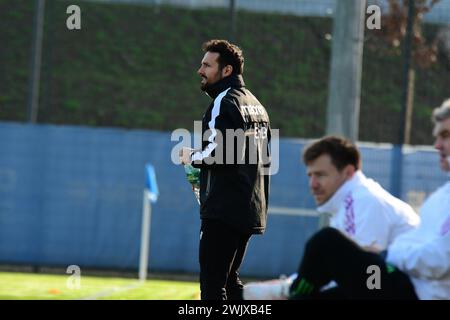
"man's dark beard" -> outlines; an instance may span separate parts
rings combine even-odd
[[[207,90],[209,87],[209,83],[203,83],[205,84],[201,83],[201,87],[200,87],[202,91],[207,91]]]
[[[205,84],[201,84],[201,90],[205,92],[206,91],[213,85],[219,81],[223,79],[223,78],[220,73],[219,75],[220,75],[218,79],[213,83],[212,84],[207,82]],[[206,80],[208,79],[201,77]]]

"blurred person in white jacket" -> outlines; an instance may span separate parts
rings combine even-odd
[[[323,298],[380,299],[450,299],[450,181],[427,198],[420,211],[421,222],[418,228],[407,232],[399,236],[384,250],[371,246],[359,245],[343,233],[334,228],[324,228],[311,237],[306,244],[304,254],[298,270],[298,275],[290,285],[286,280],[281,287],[278,283],[280,292],[285,292],[287,286],[289,299],[319,299]],[[450,98],[433,111],[435,146],[439,153],[441,170],[450,172]],[[331,280],[337,281],[337,287],[322,292],[321,288]],[[265,286],[266,292],[270,291],[270,286]],[[370,282],[375,279],[375,284]]]
[[[359,150],[352,142],[344,138],[336,136],[327,136],[306,147],[303,153],[303,161],[306,166],[310,190],[315,200],[318,212],[330,214],[330,226],[342,231],[360,245],[365,246],[376,246],[383,250],[399,235],[416,227],[420,220],[410,205],[393,196],[385,190],[375,181],[366,177],[361,170],[361,158]]]
[[[450,181],[432,193],[420,209],[421,223],[419,228],[400,237],[382,253],[388,263],[392,264],[404,272],[408,274],[420,299],[450,299]],[[440,107],[435,109],[433,113],[434,128],[433,133],[435,140],[434,146],[439,153],[440,168],[445,172],[450,172],[450,99],[446,99]]]
[[[373,180],[366,177],[361,170],[361,158],[360,153],[356,146],[349,140],[338,136],[327,136],[306,147],[303,153],[303,161],[306,166],[310,190],[315,200],[318,212],[330,214],[330,226],[339,230],[362,246],[376,246],[382,251],[398,236],[416,227],[419,223],[419,217],[408,204],[394,197]],[[249,299],[288,299],[288,284],[296,278],[296,274],[292,274],[289,278],[264,282],[250,283],[245,286],[245,297]],[[268,285],[273,290],[273,294],[261,288]],[[283,290],[277,290],[276,285],[282,286]]]

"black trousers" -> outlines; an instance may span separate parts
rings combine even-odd
[[[202,220],[199,250],[200,274],[200,287],[202,300],[242,300],[243,284],[239,277],[239,269],[244,257],[248,242],[251,234],[243,234],[217,220],[206,220]]]
[[[365,251],[353,241],[334,228],[324,228],[311,237],[305,246],[304,255],[298,270],[298,277],[291,286],[292,299],[392,299],[418,299],[413,286],[408,276],[393,266],[387,265],[380,255]],[[320,291],[320,288],[329,283],[332,279],[339,285],[331,290]],[[300,286],[312,288],[305,293]],[[379,276],[378,286],[374,277]],[[309,283],[301,285],[302,280]]]

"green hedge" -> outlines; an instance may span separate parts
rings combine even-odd
[[[39,121],[43,123],[68,124],[171,130],[180,127],[193,129],[193,120],[199,120],[210,100],[199,89],[199,78],[196,72],[203,54],[200,48],[203,42],[211,38],[227,38],[229,34],[228,12],[220,9],[192,10],[169,7],[137,6],[76,1],[47,1]],[[282,136],[299,137],[318,137],[324,133],[331,43],[324,35],[331,33],[332,21],[326,18],[303,18],[287,15],[253,13],[240,11],[238,15],[238,33],[236,42],[243,48],[246,60],[244,76],[248,87],[269,110],[273,128],[279,128]],[[26,121],[33,10],[33,0],[0,0],[0,40],[4,47],[0,51],[0,120]],[[381,54],[377,51],[378,41],[368,31],[364,55],[360,134],[361,141],[396,141],[400,114],[402,67],[401,57]],[[418,72],[412,137],[414,143],[430,143],[430,112],[448,93],[449,84],[448,69],[437,64],[431,69]],[[82,30],[69,32],[66,27],[66,7],[70,4],[78,4],[81,8]]]

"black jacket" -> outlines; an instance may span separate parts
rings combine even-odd
[[[200,181],[200,214],[202,219],[217,219],[244,233],[259,234],[265,231],[267,216],[270,177],[269,173],[270,161],[270,153],[268,144],[270,140],[270,123],[266,110],[245,86],[241,75],[231,75],[219,81],[206,90],[209,96],[214,99],[204,114],[202,122],[202,150],[192,153],[193,166],[201,168]]]

